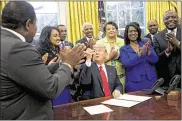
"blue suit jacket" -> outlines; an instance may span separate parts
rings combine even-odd
[[[90,98],[94,98],[103,97],[105,96],[104,93],[102,86],[102,82],[100,74],[99,69],[96,63],[93,62],[91,65],[91,67],[88,67],[84,64],[83,70],[82,70],[80,78],[81,84],[86,85],[91,84],[90,97]],[[120,91],[122,94],[122,84],[121,84],[117,75],[116,69],[113,66],[105,65],[107,73],[108,80],[111,93],[116,89]]]
[[[146,55],[146,53],[140,57],[138,55],[133,49],[130,45],[126,45],[120,48],[120,60],[124,67],[125,67],[126,71],[126,84],[129,81],[136,82],[140,82],[142,81],[141,76],[142,74],[146,73],[149,80],[156,79],[157,79],[157,76],[155,70],[154,64],[158,61],[158,57],[152,46],[150,47],[151,53],[151,55],[149,56]],[[139,44],[140,48],[141,47],[145,44],[145,41],[140,41]]]

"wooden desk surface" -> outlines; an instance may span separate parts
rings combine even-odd
[[[102,103],[99,103],[105,100],[110,99],[110,97],[106,97],[88,100],[72,103],[61,105],[54,107],[54,119],[57,120],[109,120],[143,120],[141,119],[148,120],[180,120],[181,118],[181,98],[179,101],[175,102],[171,102],[167,101],[167,97],[165,96],[160,97],[162,98],[157,98],[157,97],[153,95],[148,95],[153,97],[150,99],[146,101],[136,105],[130,108],[126,108],[122,107],[107,105],[106,106],[113,110],[113,112],[101,114],[94,115],[90,115],[88,112],[83,109],[83,107],[97,105]],[[128,94],[141,95],[146,95],[146,92],[142,91],[130,93]]]

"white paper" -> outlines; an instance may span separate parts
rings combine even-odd
[[[109,112],[110,112],[114,111],[104,105],[94,105],[96,106],[83,107],[88,113],[92,115],[104,113]]]
[[[131,101],[126,100],[114,99],[110,99],[108,100],[100,103],[111,105],[118,106],[127,107],[131,107],[141,102]]]
[[[153,97],[141,96],[132,95],[124,94],[119,97],[116,98],[119,99],[126,100],[135,101],[142,102],[147,100]]]

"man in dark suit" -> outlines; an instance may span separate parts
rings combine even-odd
[[[80,80],[83,85],[86,84],[86,85],[90,84],[91,85],[90,94],[89,93],[90,98],[96,98],[113,95],[115,97],[120,96],[121,93],[122,95],[122,86],[117,75],[116,69],[113,67],[105,64],[105,61],[107,57],[107,52],[105,47],[104,46],[104,45],[103,45],[98,44],[94,45],[93,50],[89,49],[91,48],[87,48],[86,53],[87,54],[86,58],[86,62],[81,73]],[[92,54],[93,56],[93,61],[95,62],[91,62]]]
[[[181,25],[178,24],[178,16],[176,12],[171,10],[167,11],[166,11],[164,15],[164,21],[166,28],[154,36],[154,47],[159,57],[159,61],[156,66],[158,73],[159,78],[161,77],[165,78],[163,79],[165,80],[163,85],[165,86],[169,86],[169,82],[172,77],[177,74],[181,74]],[[180,84],[177,86],[180,87]]]
[[[78,42],[75,43],[84,43],[85,44],[87,48],[92,48],[94,44],[95,46],[96,42],[96,38],[94,38],[93,33],[93,25],[90,23],[84,23],[83,26],[82,30],[84,34],[84,37],[81,39],[76,41]]]
[[[149,38],[152,42],[152,43],[151,43],[153,47],[153,36],[158,32],[158,24],[156,20],[149,20],[147,24],[148,25],[148,29],[150,33],[148,33],[145,37]]]
[[[67,34],[67,27],[66,29],[65,25],[61,25],[63,24],[57,26],[60,32],[60,44],[63,44],[63,46],[67,45],[65,46],[71,46],[69,47],[73,48],[73,44],[70,42],[66,40]]]
[[[72,74],[71,70],[84,56],[83,50],[85,50],[84,45],[79,45],[71,50],[65,49],[62,55],[62,62],[55,63],[47,68],[42,61],[41,56],[35,47],[30,44],[34,37],[37,29],[36,24],[36,15],[33,6],[29,3],[25,1],[12,1],[7,3],[2,12],[2,17],[1,40],[1,67],[0,84],[1,82],[0,91],[0,104],[1,102],[0,111],[0,119],[4,120],[11,119],[25,119],[35,120],[42,119],[53,119],[53,113],[51,100],[58,96],[66,86],[72,83]]]

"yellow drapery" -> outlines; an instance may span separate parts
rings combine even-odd
[[[74,45],[76,42],[76,41],[82,38],[83,38],[84,35],[82,31],[82,25],[86,22],[92,23],[94,28],[94,37],[97,37],[98,35],[99,27],[98,22],[99,24],[98,15],[98,1],[93,1],[93,0],[91,1],[68,1],[66,4],[67,23],[68,37],[68,41],[72,42]]]
[[[159,25],[159,31],[163,30],[165,27],[163,20],[163,16],[165,12],[165,11],[170,10],[176,10],[174,11],[178,12],[178,16],[181,12],[181,9],[178,7],[176,2],[174,2],[163,0],[161,3],[160,0],[157,1],[153,2],[146,2],[146,33],[148,33],[147,24],[148,21],[153,19],[157,21]]]
[[[0,10],[2,13],[2,10],[7,2],[8,1],[3,0],[1,1],[0,2]]]
[[[2,18],[1,14],[2,16],[2,11],[4,7],[7,2],[7,1],[2,0],[1,2],[0,0],[0,25],[1,23],[2,19],[1,16]]]

